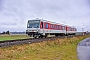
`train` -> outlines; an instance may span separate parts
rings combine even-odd
[[[75,35],[77,30],[74,26],[69,26],[67,25],[54,22],[42,19],[36,18],[37,19],[28,20],[27,25],[26,34],[29,36],[33,36],[35,38],[41,38],[45,37],[45,39],[48,35],[61,36],[67,35],[65,36],[71,35]]]

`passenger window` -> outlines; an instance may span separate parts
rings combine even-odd
[[[62,26],[62,30],[65,30],[65,28],[66,27]]]
[[[54,28],[55,28],[54,24],[53,27]]]
[[[51,30],[52,29],[52,25],[50,25]]]
[[[48,24],[46,24],[46,28],[48,28]]]

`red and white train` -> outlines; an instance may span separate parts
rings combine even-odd
[[[27,28],[26,33],[28,36],[32,36],[36,38],[44,37],[48,37],[46,36],[50,35],[60,36],[65,35],[75,35],[77,30],[75,27],[65,25],[53,22],[41,19],[35,19],[33,20],[28,20],[27,24]]]

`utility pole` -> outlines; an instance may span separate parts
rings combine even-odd
[[[84,32],[84,28],[82,28],[82,32]]]
[[[82,35],[84,35],[84,28],[82,28]]]

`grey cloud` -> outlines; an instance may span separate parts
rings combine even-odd
[[[0,12],[2,9],[3,0],[0,0]]]
[[[66,21],[62,21],[63,24],[67,24],[67,22]]]
[[[7,6],[5,7],[4,12],[3,14],[7,16],[18,16],[20,18],[24,17],[24,18],[32,14],[33,17],[38,16],[42,17],[42,15],[44,15],[48,13],[51,14],[56,17],[56,18],[61,16],[62,18],[62,16],[71,17],[79,16],[81,14],[75,15],[78,13],[75,13],[75,8],[73,12],[73,9],[72,12],[70,11],[72,8],[73,7],[78,7],[70,4],[75,2],[73,2],[74,0],[73,1],[61,0],[54,0],[56,1],[52,0],[54,1],[50,0],[44,0],[46,1],[38,0],[34,1],[36,0],[15,0],[13,1],[11,0],[10,4],[9,2],[7,2]],[[76,0],[75,3],[77,3]]]
[[[26,0],[22,1],[19,1],[21,0],[17,1],[16,0],[11,2],[14,2],[12,3],[8,3],[6,7],[5,5],[5,9],[3,10],[5,10],[3,14],[9,16],[16,15],[20,15],[18,16],[23,15],[25,15],[25,11],[26,13],[31,11],[32,12],[37,15],[40,15],[44,13],[42,12],[50,13],[54,13],[55,15],[57,10],[58,12],[62,10],[62,12],[65,7],[65,5],[67,6],[66,7],[69,5],[59,3],[61,1],[58,0],[54,1],[48,0],[50,1],[46,0],[47,1],[35,0],[37,1],[31,0],[29,1],[30,0],[25,1]],[[28,1],[29,3],[26,2]],[[13,5],[10,5],[11,4]],[[62,8],[62,6],[63,6],[63,7]],[[7,11],[6,12],[6,10],[7,10]]]
[[[84,31],[88,31],[90,28],[90,22],[83,22],[81,25],[83,26],[78,26],[84,29]]]
[[[90,0],[87,0],[88,5],[90,8]]]
[[[73,25],[74,21],[76,21],[74,22],[81,20],[79,21],[86,20],[87,20],[88,17],[88,21],[90,19],[88,15],[90,15],[87,13],[90,13],[90,12],[86,6],[88,6],[83,2],[86,0],[11,0],[7,1],[9,0],[4,0],[3,3],[2,8],[3,6],[3,8],[1,12],[2,12],[2,16],[7,17],[12,17],[12,21],[16,21],[17,23],[16,27],[18,25],[24,25],[24,27],[27,20],[28,19],[34,18],[38,17],[48,19],[52,19],[50,20],[61,22],[67,24],[65,23],[70,24],[71,22],[71,20]],[[14,25],[11,23],[9,24],[9,23],[7,20],[8,24],[6,23],[3,24],[5,25]],[[0,0],[1,2],[3,1],[1,0]],[[73,22],[72,20],[73,20],[74,20]]]
[[[26,28],[18,27],[0,27],[0,32],[7,31],[9,30],[11,33],[11,31],[14,32],[21,32],[26,31]]]
[[[14,26],[18,24],[15,22],[2,22],[1,24],[0,22],[1,27],[2,25],[7,26],[13,26],[14,24]]]

